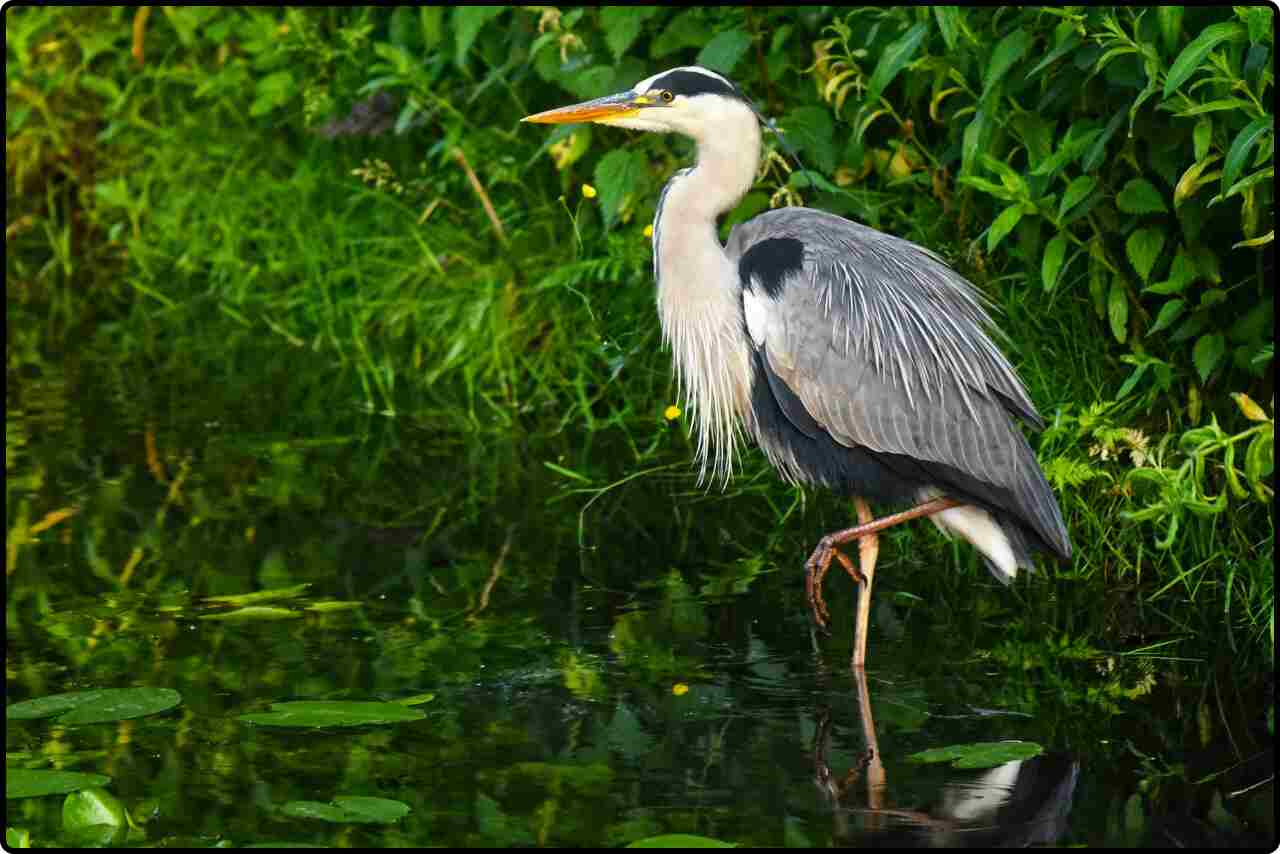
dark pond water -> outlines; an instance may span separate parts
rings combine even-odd
[[[1068,582],[1037,577],[1006,590],[971,568],[959,572],[949,548],[930,552],[937,570],[884,546],[865,678],[848,670],[852,590],[844,577],[829,582],[835,635],[815,636],[806,617],[799,566],[817,531],[836,519],[807,504],[777,526],[778,509],[753,492],[707,496],[693,486],[681,450],[667,469],[603,493],[573,493],[542,462],[611,454],[608,444],[565,435],[530,439],[508,429],[469,433],[446,418],[384,417],[336,405],[320,420],[282,380],[278,397],[215,389],[201,399],[150,397],[122,377],[46,374],[10,389],[7,428],[6,702],[90,689],[153,686],[179,691],[178,707],[135,719],[71,726],[47,718],[6,722],[7,767],[100,773],[134,826],[115,835],[66,820],[63,794],[7,800],[7,824],[40,845],[85,843],[200,845],[282,842],[346,846],[619,845],[665,833],[699,834],[746,846],[913,845],[1269,845],[1274,835],[1271,745],[1258,686],[1240,685],[1210,657],[1110,654],[1077,640],[1139,619],[1093,605]],[[406,723],[301,729],[255,725],[240,717],[292,700],[402,700],[424,715]],[[338,796],[379,797],[407,804],[408,814],[386,824],[300,817],[297,801],[330,803]],[[1041,753],[974,770],[917,760],[925,750],[988,742]],[[276,591],[254,602],[208,598]]]

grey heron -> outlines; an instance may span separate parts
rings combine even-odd
[[[761,158],[761,114],[738,87],[721,74],[695,65],[657,73],[620,93],[528,116],[523,121],[539,123],[591,122],[641,131],[679,133],[696,141],[697,164],[677,171],[661,192],[653,225],[653,254],[659,316],[682,393],[691,411],[701,473],[728,482],[743,433],[754,439],[780,474],[790,482],[818,485],[854,498],[860,525],[823,536],[805,564],[807,600],[816,624],[825,631],[830,620],[821,585],[834,558],[860,586],[852,664],[863,667],[879,530],[926,515],[942,530],[973,543],[996,579],[1009,584],[1020,567],[1031,568],[1033,550],[1068,560],[1072,549],[1057,502],[1018,423],[1044,426],[1017,374],[986,332],[993,327],[981,294],[929,249],[826,212],[798,206],[770,210],[734,227],[723,246],[717,236],[717,218],[735,207],[753,184]],[[875,520],[867,500],[913,507]],[[859,544],[859,568],[839,548],[856,539]]]

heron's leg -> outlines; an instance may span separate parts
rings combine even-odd
[[[821,593],[821,585],[832,559],[838,554],[837,547],[854,539],[859,539],[905,521],[933,514],[963,503],[954,499],[943,497],[936,498],[910,509],[847,529],[831,533],[821,539],[806,563],[806,593],[814,621],[820,629],[826,631],[829,615]],[[841,562],[853,576],[852,567],[841,554]],[[855,581],[861,581],[854,575]]]
[[[864,666],[871,600],[871,591],[878,552],[878,534],[873,532],[858,538],[862,582],[859,586],[858,611],[852,657],[852,666],[859,671]],[[868,525],[874,518],[867,502],[861,498],[856,498],[855,503],[860,527]]]

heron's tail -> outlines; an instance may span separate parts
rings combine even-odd
[[[1016,577],[1019,567],[1034,571],[1031,547],[1026,534],[1019,523],[1001,514],[994,515],[986,509],[973,505],[963,505],[938,512],[930,517],[936,526],[946,533],[958,536],[972,544],[979,552],[987,567],[996,578],[1007,585]]]

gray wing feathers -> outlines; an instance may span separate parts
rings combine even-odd
[[[985,333],[992,326],[978,292],[936,256],[919,246],[820,211],[790,208],[764,214],[732,232],[727,250],[735,258],[761,238],[793,237],[804,242],[804,262],[773,298],[751,293],[768,308],[756,311],[759,341],[771,368],[786,383],[814,419],[840,443],[947,465],[992,487],[995,503],[1024,520],[1061,554],[1071,553],[1058,506],[1030,447],[1013,420],[1015,415],[1040,428],[1044,425],[1011,366]]]

